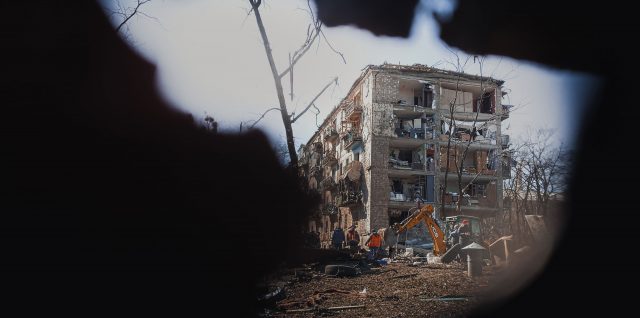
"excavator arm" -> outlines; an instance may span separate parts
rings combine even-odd
[[[442,256],[446,251],[446,245],[443,231],[442,230],[431,216],[431,215],[434,210],[433,205],[427,204],[418,211],[402,221],[396,229],[396,235],[412,228],[422,221],[424,221],[434,243],[433,249],[436,256]]]

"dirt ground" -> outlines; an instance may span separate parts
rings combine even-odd
[[[271,286],[280,286],[284,292],[273,298],[263,315],[267,317],[315,317],[320,316],[343,317],[454,317],[465,316],[478,302],[492,275],[491,267],[483,267],[483,275],[471,279],[466,273],[466,264],[455,263],[449,264],[415,264],[408,260],[366,270],[354,277],[337,277],[323,274],[323,265],[310,266],[283,271],[278,275],[271,278]],[[352,306],[352,308],[334,308]]]

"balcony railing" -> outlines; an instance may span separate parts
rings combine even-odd
[[[314,142],[313,142],[311,150],[317,152],[322,153],[323,149],[322,143],[318,141]]]
[[[312,166],[309,170],[309,175],[318,177],[317,176],[321,175],[322,171],[322,167],[320,166]]]
[[[340,207],[352,206],[357,205],[362,203],[362,192],[354,191],[341,191],[336,197],[336,205]]]
[[[350,147],[356,142],[362,141],[362,134],[358,131],[353,131],[351,132],[347,132],[343,137],[343,139],[344,149],[348,149]]]
[[[486,195],[479,195],[481,194],[471,196],[466,194],[460,197],[457,193],[446,193],[444,197],[444,204],[450,207],[454,207],[459,204],[462,207],[470,207],[491,208],[495,208],[495,202],[492,203]]]
[[[400,138],[423,139],[432,139],[433,137],[433,131],[431,130],[427,130],[420,128],[415,128],[408,130],[399,128],[395,128],[395,133],[396,137]]]
[[[510,109],[514,106],[512,105],[504,105],[503,103],[502,107],[502,111],[501,120],[503,120],[508,119],[510,114]]]
[[[325,153],[322,160],[323,167],[324,166],[332,166],[336,164],[338,162],[335,151],[329,151]]]
[[[414,202],[418,199],[425,201],[425,197],[424,199],[419,193],[412,193],[414,194],[406,193],[399,193],[389,192],[390,196],[389,198],[391,202]]]
[[[336,128],[334,127],[330,127],[326,129],[325,128],[324,135],[325,140],[329,141],[333,141],[334,140],[338,137],[338,133]]]
[[[338,213],[338,208],[336,205],[330,204],[325,204],[322,209],[322,213],[330,215],[333,215]]]
[[[423,163],[417,162],[411,162],[400,160],[393,158],[389,158],[389,168],[391,168],[403,170],[421,170],[419,171],[425,170],[425,166]]]
[[[359,119],[363,109],[362,106],[357,104],[353,102],[351,102],[345,106],[345,117],[350,119],[355,120]]]
[[[508,148],[509,146],[510,140],[510,136],[508,135],[501,135],[501,144],[503,149]]]
[[[504,162],[503,160],[502,165],[502,177],[505,179],[510,179],[512,178],[511,171],[511,166],[510,162]]]
[[[324,190],[332,190],[336,188],[337,186],[337,185],[332,176],[328,176],[320,182],[320,187]]]

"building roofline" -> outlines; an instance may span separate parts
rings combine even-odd
[[[469,80],[480,80],[495,83],[499,86],[503,85],[505,81],[496,79],[490,77],[486,77],[459,72],[440,69],[421,64],[405,65],[385,63],[380,65],[368,65],[366,69],[381,71],[411,72],[424,73],[430,73],[442,76],[460,77]]]

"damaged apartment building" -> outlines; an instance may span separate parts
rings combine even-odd
[[[407,217],[410,209],[421,203],[435,204],[437,218],[455,215],[490,217],[502,208],[502,179],[510,177],[510,161],[506,155],[510,136],[501,134],[501,122],[508,118],[510,106],[502,104],[502,81],[489,78],[437,69],[421,65],[408,66],[384,64],[366,67],[341,103],[332,110],[319,129],[299,151],[301,172],[308,181],[309,187],[321,193],[322,203],[310,221],[308,230],[320,232],[325,247],[332,230],[338,226],[344,229],[353,224],[360,233],[369,233],[371,229],[384,228]]]

